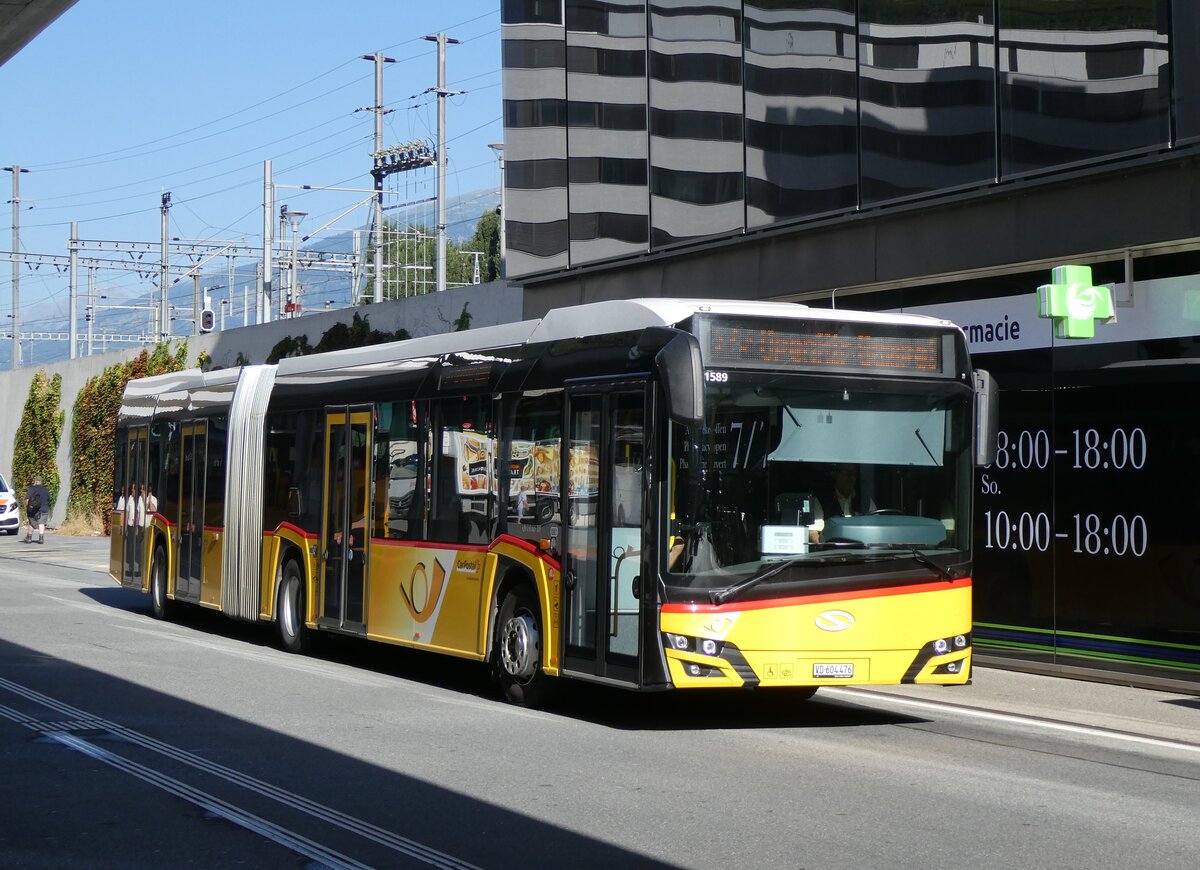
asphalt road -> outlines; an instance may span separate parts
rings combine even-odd
[[[0,540],[0,867],[590,867],[665,866],[727,868],[1195,867],[1200,850],[1200,698],[978,669],[974,685],[957,689],[823,690],[811,701],[747,693],[638,695],[577,685],[549,711],[528,711],[501,702],[481,665],[349,641],[327,643],[317,657],[295,657],[277,650],[271,630],[192,610],[171,624],[152,620],[147,597],[116,587],[106,576],[105,541],[49,537],[43,547]]]

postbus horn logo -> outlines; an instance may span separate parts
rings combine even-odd
[[[1070,339],[1094,337],[1096,320],[1101,320],[1106,323],[1113,323],[1116,319],[1110,288],[1103,286],[1093,286],[1091,266],[1063,265],[1052,269],[1052,283],[1038,286],[1039,317],[1054,319],[1057,337]]]
[[[416,623],[426,622],[437,607],[445,580],[446,570],[434,558],[431,583],[424,562],[418,562],[414,567],[407,585],[402,581],[399,588],[405,604]]]
[[[843,610],[829,610],[818,614],[814,621],[815,625],[822,630],[830,632],[840,632],[850,628],[856,623],[853,615]]]

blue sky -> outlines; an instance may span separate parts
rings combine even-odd
[[[374,103],[374,64],[359,57],[381,51],[398,62],[384,65],[385,145],[436,138],[436,76],[436,45],[421,38],[441,31],[463,42],[447,48],[447,88],[463,92],[448,100],[448,192],[453,196],[500,185],[496,155],[486,146],[502,140],[499,17],[497,0],[461,0],[431,5],[407,0],[346,0],[342,3],[268,0],[168,2],[157,0],[80,0],[0,69],[0,165],[29,168],[20,178],[22,251],[66,255],[71,220],[85,239],[158,241],[161,193],[171,191],[170,235],[191,239],[243,239],[261,245],[263,160],[271,159],[276,184],[368,188],[375,115],[362,109]],[[65,328],[68,299],[66,275],[44,268],[20,277],[22,331]],[[366,194],[280,190],[276,201],[309,213],[301,232],[316,229],[362,199]],[[390,202],[422,200],[435,194],[436,176],[431,168],[390,177],[398,192]],[[103,273],[104,289],[130,297],[154,292],[131,273]],[[0,173],[0,250],[11,248],[11,175]],[[0,319],[11,314],[11,269],[0,263]],[[332,226],[327,234],[366,224],[368,213],[359,208]]]

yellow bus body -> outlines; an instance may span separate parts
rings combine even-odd
[[[560,607],[561,583],[557,563],[519,539],[504,536],[491,546],[443,546],[383,539],[371,540],[366,638],[479,660],[487,658],[496,586],[501,570],[516,566],[532,579],[539,591],[546,630],[546,649],[555,649],[559,632],[555,621]],[[288,524],[263,535],[260,620],[275,620],[280,572],[285,552],[299,556],[307,590],[305,622],[309,628],[319,629],[319,538]],[[201,606],[221,611],[222,529],[205,530]],[[177,546],[166,524],[159,520],[147,532],[143,565],[152,564],[155,542],[162,546],[168,580],[167,597],[176,599],[175,567],[178,563]],[[559,673],[557,654],[544,657],[544,670],[553,676]],[[110,565],[110,577],[120,584],[120,560]],[[149,570],[141,579],[140,591],[150,591]],[[113,545],[113,552],[121,552],[120,541]]]
[[[868,590],[724,604],[667,604],[661,608],[660,625],[670,677],[674,688],[768,687],[918,683],[965,684],[970,678],[971,579],[960,579]],[[479,660],[488,658],[497,587],[505,570],[516,567],[533,580],[540,599],[544,627],[543,671],[553,677],[559,675],[561,572],[557,562],[521,540],[504,535],[491,546],[442,546],[384,539],[370,541],[367,639]],[[307,627],[319,628],[319,538],[287,524],[263,538],[261,620],[276,619],[277,587],[284,551],[300,555],[307,588]],[[221,610],[222,529],[205,529],[201,606]],[[146,533],[144,565],[151,563],[154,542],[164,542],[169,597],[175,598],[176,547],[165,523],[158,517]],[[705,639],[719,644],[715,656],[702,651]],[[149,591],[149,571],[143,571],[141,590]],[[672,638],[689,639],[685,650],[675,647]],[[938,639],[946,643],[945,653],[933,648]],[[820,675],[823,666],[843,675]]]
[[[667,640],[666,653],[672,682],[678,688],[757,685],[764,687],[919,683],[964,684],[970,675],[971,580],[964,579],[840,594],[833,593],[711,606],[702,604],[664,605],[660,624],[666,638],[682,638],[674,644]],[[715,640],[717,655],[704,655],[703,640]],[[938,655],[933,644],[944,640],[948,651]],[[848,676],[822,676],[822,672],[842,672]]]

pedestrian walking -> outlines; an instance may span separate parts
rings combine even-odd
[[[27,534],[24,539],[24,543],[32,543],[32,538],[35,527],[38,532],[38,544],[44,544],[45,525],[51,511],[51,498],[49,490],[45,487],[40,476],[35,476],[25,495],[25,507],[28,526]]]

